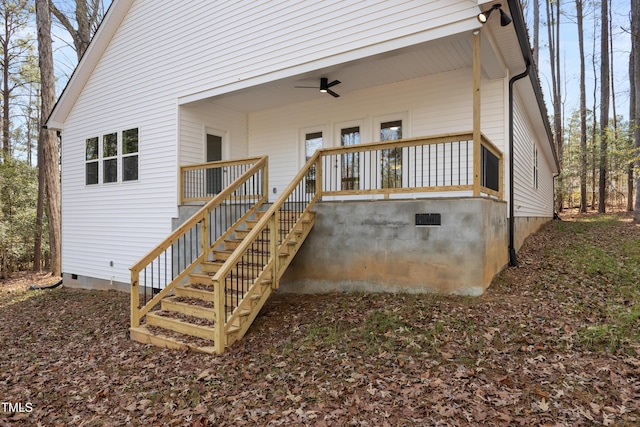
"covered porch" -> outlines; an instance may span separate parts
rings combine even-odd
[[[396,50],[266,82],[243,89],[225,92],[225,88],[216,88],[206,93],[182,97],[179,101],[179,150],[180,172],[179,204],[206,199],[232,181],[242,169],[212,171],[219,166],[205,164],[214,161],[269,156],[269,200],[274,201],[311,156],[318,150],[323,150],[322,162],[308,179],[307,185],[321,186],[323,200],[358,199],[481,196],[503,197],[504,154],[506,134],[504,103],[506,97],[504,79],[508,69],[495,47],[494,35],[484,29],[449,36]],[[330,87],[338,97],[319,91],[321,78],[341,82]]]

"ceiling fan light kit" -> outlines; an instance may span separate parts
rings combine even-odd
[[[328,93],[334,97],[337,97],[341,96],[329,88],[337,85],[341,83],[338,79],[331,82],[328,81],[328,78],[322,77],[320,80],[320,84],[319,88],[314,86],[295,86],[295,88],[307,88],[318,89],[322,93]]]

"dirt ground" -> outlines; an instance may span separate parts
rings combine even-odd
[[[0,426],[242,426],[316,425],[321,426],[543,426],[640,425],[640,286],[640,227],[632,224],[628,213],[608,216],[565,214],[562,222],[553,222],[528,239],[518,256],[521,266],[503,271],[483,296],[477,298],[435,295],[340,293],[301,296],[276,293],[265,306],[246,337],[221,356],[166,350],[134,343],[128,339],[129,301],[128,294],[59,288],[39,291],[27,290],[31,284],[51,284],[57,278],[23,273],[0,285]]]

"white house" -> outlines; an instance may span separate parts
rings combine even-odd
[[[228,302],[214,312],[190,311],[195,317],[227,319],[226,339],[215,342],[217,352],[239,337],[268,295],[278,285],[290,291],[321,292],[340,288],[414,292],[435,291],[481,294],[496,273],[506,265],[528,235],[553,216],[553,177],[559,169],[519,1],[450,0],[196,1],[114,0],[93,40],[61,96],[46,125],[62,133],[62,258],[65,286],[132,289],[132,331],[139,331],[140,321],[185,333],[185,327],[165,325],[149,313],[147,289],[154,303],[177,296],[186,281],[228,289],[209,299]],[[246,254],[269,252],[255,249],[258,241],[274,246],[270,253],[277,256],[249,262]],[[287,221],[292,221],[278,239],[268,221]],[[248,244],[244,239],[256,224],[263,236]],[[234,276],[247,283],[239,290],[228,290]],[[193,334],[204,338],[225,321]],[[253,292],[255,303],[243,302],[242,296]],[[201,262],[219,263],[215,269]]]

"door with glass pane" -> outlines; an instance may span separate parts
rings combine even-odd
[[[206,151],[206,161],[209,162],[222,160],[222,137],[215,135],[207,134]],[[222,168],[206,169],[206,186],[208,194],[218,194],[222,189]]]
[[[316,151],[323,147],[323,137],[322,132],[305,133],[304,149],[305,155],[305,165]],[[316,185],[316,167],[314,164],[305,177],[305,185],[306,193],[315,193]]]
[[[341,190],[356,190],[360,189],[360,164],[359,153],[356,152],[352,153],[345,153],[341,155],[340,164],[341,162]],[[360,144],[360,139],[361,135],[359,126],[358,126],[341,129],[341,145],[346,147]]]
[[[381,150],[380,161],[380,180],[381,188],[399,188],[403,187],[403,148],[390,148],[392,149]],[[394,121],[384,122],[380,124],[380,141],[389,141],[402,139],[402,120],[396,120]]]

